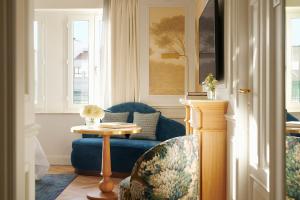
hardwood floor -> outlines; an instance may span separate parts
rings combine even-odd
[[[98,191],[98,182],[100,181],[100,177],[94,176],[86,176],[78,175],[68,187],[58,196],[57,200],[86,200],[86,194],[90,192],[97,191]],[[49,174],[65,174],[74,173],[74,170],[72,166],[51,166],[49,170]],[[119,184],[122,179],[117,178],[113,178],[113,180],[115,184],[114,193],[118,193]]]
[[[74,174],[74,168],[71,166],[64,166],[61,165],[57,166],[51,166],[48,173],[51,174]]]

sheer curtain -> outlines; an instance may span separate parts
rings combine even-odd
[[[138,38],[137,34],[138,30],[137,20],[138,16],[138,0],[104,0],[103,17],[103,34],[102,32],[103,49],[101,57],[102,68],[101,77],[101,94],[102,102],[99,102],[105,107],[114,104],[132,101],[138,101],[138,82]]]
[[[95,100],[102,108],[106,108],[110,107],[112,103],[111,99],[112,93],[111,84],[112,86],[111,77],[111,34],[110,11],[110,4],[109,0],[104,0],[103,5],[102,28],[100,32],[99,33],[101,34],[100,39],[100,46],[101,44],[100,51],[100,65],[99,70],[96,71],[96,80],[97,80],[95,84]]]

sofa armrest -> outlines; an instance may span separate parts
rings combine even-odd
[[[165,117],[161,115],[157,126],[156,134],[157,140],[161,141],[165,141],[172,138],[183,136],[185,135],[185,129],[184,125],[176,121]]]

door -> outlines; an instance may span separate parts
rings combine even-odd
[[[248,95],[248,132],[249,130],[248,139],[248,167],[249,195],[249,200],[269,199],[269,154],[269,133],[267,129],[269,106],[268,100],[270,100],[268,70],[270,70],[268,60],[270,57],[268,49],[268,42],[267,40],[269,31],[268,26],[268,7],[269,1],[261,0],[251,0],[249,3],[249,61],[248,80],[249,88],[251,91]]]
[[[284,98],[284,27],[284,0],[230,0],[225,2],[225,54],[226,86],[230,95],[230,105],[229,114],[227,114],[228,140],[228,178],[227,199],[232,200],[245,200],[284,199],[284,179],[285,175],[284,162],[285,151],[284,140],[285,103]]]
[[[284,30],[277,29],[282,26],[282,18],[277,22],[277,16],[283,17],[281,7],[280,1],[252,0],[248,0],[248,42],[248,74],[247,78],[249,90],[239,90],[240,96],[244,96],[247,100],[241,103],[248,104],[239,108],[246,108],[243,113],[247,113],[245,126],[248,131],[248,141],[247,145],[248,153],[247,173],[248,189],[248,200],[255,200],[283,199],[284,193],[284,166],[283,162],[284,152],[284,131],[281,130],[284,119],[284,101],[282,100],[284,91],[284,82],[282,77],[284,66],[282,62],[284,59],[284,48],[279,48],[278,43],[282,43],[281,35]],[[278,98],[278,94],[283,95]]]

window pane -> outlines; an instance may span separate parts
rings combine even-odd
[[[73,104],[88,104],[89,102],[89,21],[74,21],[73,24]]]
[[[292,75],[292,95],[291,100],[294,101],[300,102],[300,68],[299,70],[300,64],[300,47],[293,46],[292,48],[291,46],[291,63],[292,67],[291,71]]]
[[[290,65],[290,70],[292,82],[291,93],[291,100],[295,102],[300,102],[300,36],[299,38],[300,32],[300,19],[298,18],[290,20],[291,33],[291,37],[289,41],[289,45],[290,53],[291,56],[289,61]]]

